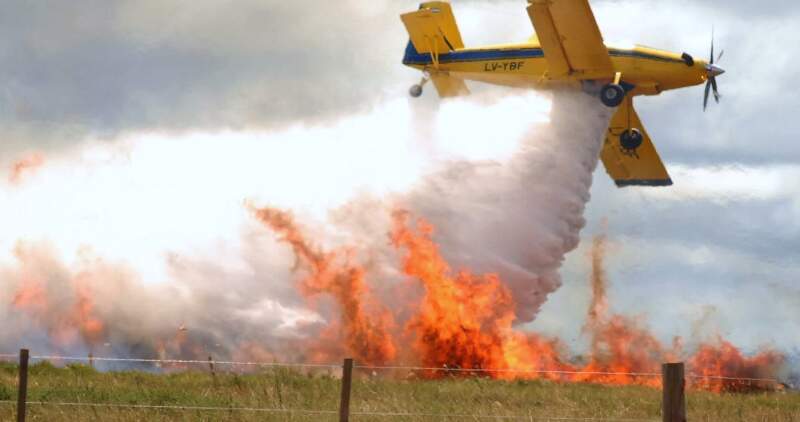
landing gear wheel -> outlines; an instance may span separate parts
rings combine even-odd
[[[409,92],[410,96],[414,98],[417,98],[421,96],[423,92],[423,86],[419,84],[415,84],[410,87]]]
[[[625,91],[620,85],[611,83],[613,84],[608,84],[603,87],[600,92],[600,98],[602,103],[608,107],[616,107],[620,105],[624,99],[625,95]]]
[[[631,129],[627,129],[619,136],[621,148],[625,151],[634,151],[643,144],[643,136],[640,130],[633,128]]]

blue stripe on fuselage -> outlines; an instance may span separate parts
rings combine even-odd
[[[685,64],[684,60],[655,55],[638,52],[629,50],[625,50],[609,49],[609,55],[612,57],[627,57],[640,58],[658,61],[669,62],[674,63]]]
[[[456,51],[439,55],[439,62],[444,63],[515,59],[540,58],[545,57],[542,48],[521,48],[519,49],[476,50]],[[409,41],[405,53],[403,60],[403,64],[410,65],[427,65],[432,64],[432,59],[430,53],[420,53],[416,50],[411,41]],[[680,60],[632,51],[625,50],[609,49],[609,55],[613,57],[632,57],[669,62],[684,63]]]
[[[539,48],[526,48],[524,49],[502,50],[477,50],[455,51],[444,54],[439,54],[439,63],[463,62],[492,60],[538,58],[544,57],[543,51]],[[421,65],[432,64],[432,59],[430,53],[418,53],[414,47],[412,42],[409,41],[403,60],[403,64],[414,64]]]

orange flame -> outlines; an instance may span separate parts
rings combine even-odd
[[[47,325],[51,335],[60,345],[67,346],[76,342],[78,336],[88,345],[94,345],[101,344],[105,338],[105,325],[100,318],[94,315],[92,295],[91,290],[86,286],[78,284],[74,285],[74,292],[76,296],[72,305],[65,315],[53,315],[50,306],[51,301],[41,284],[31,281],[22,285],[16,292],[11,304],[18,309],[26,311],[42,323]]]
[[[424,285],[425,293],[415,315],[406,325],[406,330],[415,337],[414,346],[423,365],[427,367],[472,369],[497,368],[501,372],[488,372],[491,376],[509,378],[520,375],[503,371],[524,365],[530,369],[541,369],[543,364],[563,368],[556,352],[557,343],[542,341],[513,330],[514,304],[510,290],[503,284],[497,275],[491,274],[476,276],[466,271],[461,271],[454,275],[439,253],[437,245],[432,241],[433,227],[421,219],[417,223],[417,234],[407,227],[408,213],[397,211],[394,215],[394,227],[391,235],[394,246],[407,249],[407,254],[403,259],[403,271],[408,275],[416,278]],[[431,371],[428,376],[441,376],[443,371]]]
[[[13,162],[8,176],[8,181],[13,184],[16,184],[20,182],[24,173],[30,172],[44,164],[44,158],[40,153],[35,153]]]
[[[612,384],[631,384],[660,385],[660,379],[650,376],[629,374],[652,374],[660,372],[660,364],[665,356],[664,348],[657,339],[634,320],[620,315],[608,315],[609,307],[607,297],[607,277],[604,265],[605,255],[607,251],[606,237],[602,235],[594,238],[591,253],[592,269],[590,279],[592,290],[592,297],[584,330],[591,338],[589,361],[580,371],[591,373],[577,375],[576,380]]]
[[[594,238],[592,253],[592,283],[593,297],[585,330],[592,336],[591,361],[583,370],[628,373],[659,373],[661,363],[685,358],[680,338],[675,338],[670,351],[649,332],[632,319],[619,315],[607,316],[608,304],[606,295],[607,281],[604,264],[607,248],[605,235]],[[713,344],[702,344],[688,359],[688,374],[695,387],[716,391],[745,391],[776,388],[775,382],[764,379],[774,379],[784,359],[781,354],[767,349],[752,357],[746,357],[730,343],[720,338]],[[589,381],[614,384],[641,383],[656,386],[660,384],[660,379],[614,374],[588,378]]]
[[[11,304],[15,307],[28,309],[40,313],[46,310],[48,305],[46,291],[39,281],[30,279],[26,279],[22,284],[15,294]]]
[[[86,345],[95,345],[103,342],[106,335],[105,325],[95,312],[93,294],[89,281],[92,274],[86,272],[82,272],[73,277],[69,277],[64,280],[57,278],[50,280],[51,274],[42,273],[36,268],[37,260],[28,246],[21,243],[16,246],[14,253],[23,266],[19,284],[11,302],[12,306],[27,313],[47,328],[52,339],[62,346],[73,345],[80,337]],[[47,289],[56,283],[64,283],[62,287],[67,288],[57,295]]]
[[[384,309],[372,305],[373,315],[368,310],[371,300],[365,278],[365,269],[352,263],[352,250],[325,252],[308,243],[300,232],[291,214],[283,211],[266,208],[252,210],[257,218],[282,236],[281,240],[289,244],[292,248],[297,260],[297,267],[309,273],[300,282],[300,290],[306,297],[326,293],[335,298],[341,309],[342,335],[346,343],[347,350],[361,362],[368,364],[384,364],[394,359],[396,352],[394,343],[389,331],[393,325],[393,320],[390,314]],[[338,328],[332,325],[327,334],[331,335],[337,333]],[[316,359],[323,360],[328,354],[321,350]]]
[[[75,302],[71,320],[72,325],[77,326],[83,339],[89,344],[95,345],[101,343],[105,337],[105,325],[98,317],[94,315],[94,303],[92,297],[92,291],[83,278],[87,275],[82,273],[75,281],[75,292],[77,297]]]
[[[723,339],[717,339],[717,345],[704,344],[700,347],[687,363],[689,367],[697,377],[696,383],[698,387],[718,392],[743,392],[762,389],[775,389],[774,382],[766,379],[773,379],[784,361],[784,356],[775,351],[765,350],[752,357],[746,357],[733,345]],[[718,378],[721,375],[733,378]]]
[[[591,343],[587,363],[581,366],[570,364],[557,340],[545,340],[531,333],[523,333],[513,329],[514,303],[510,292],[496,275],[488,274],[478,277],[464,270],[454,275],[439,253],[437,245],[432,241],[433,227],[422,219],[417,222],[416,233],[408,227],[408,213],[395,212],[392,239],[394,246],[408,250],[403,262],[403,272],[421,281],[425,289],[425,294],[414,317],[407,323],[406,330],[415,335],[415,348],[423,365],[432,367],[489,368],[502,370],[486,374],[500,378],[544,377],[553,379],[611,384],[634,384],[659,386],[661,381],[659,376],[661,363],[683,358],[681,339],[675,337],[672,347],[666,347],[635,319],[619,315],[608,315],[607,280],[604,264],[607,248],[605,235],[596,237],[593,242],[591,284],[593,293],[584,330],[590,337]],[[715,391],[742,391],[775,387],[768,381],[757,382],[728,379],[704,380],[704,376],[726,374],[730,377],[774,377],[783,361],[782,355],[773,351],[765,351],[751,358],[745,357],[728,342],[720,341],[718,345],[706,344],[687,360],[695,378],[700,379],[696,386]],[[439,376],[432,372],[427,376]]]

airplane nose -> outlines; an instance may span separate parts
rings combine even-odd
[[[711,77],[715,77],[725,73],[725,70],[720,67],[713,64],[710,64],[706,66],[708,76],[711,78]]]

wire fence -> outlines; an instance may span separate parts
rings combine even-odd
[[[55,402],[27,401],[27,405],[38,406],[108,408],[125,409],[158,410],[198,411],[207,412],[242,412],[265,413],[277,413],[305,415],[339,415],[339,410],[320,410],[298,409],[244,407],[196,406],[124,404],[116,403]],[[630,422],[647,422],[655,421],[659,419],[624,418],[571,417],[519,415],[488,415],[465,413],[425,413],[403,412],[376,412],[354,411],[349,413],[350,416],[395,417],[411,418],[410,417],[472,419],[497,420],[551,421],[607,421]],[[0,402],[4,404],[17,404],[14,401],[5,400]]]
[[[25,401],[27,405],[40,406],[73,407],[117,408],[122,409],[165,410],[204,411],[248,412],[279,413],[287,413],[310,414],[320,415],[325,414],[339,414],[338,410],[322,410],[300,409],[273,408],[222,406],[199,406],[177,405],[158,405],[136,404],[114,403],[65,402]],[[0,403],[11,404],[15,404],[18,402],[6,400]]]
[[[38,400],[27,400],[22,392],[17,401],[0,400],[0,404],[40,408],[45,407],[107,409],[138,411],[173,411],[262,413],[334,417],[338,415],[340,421],[347,421],[349,417],[382,418],[423,418],[465,420],[580,421],[652,421],[660,419],[652,418],[580,417],[562,416],[466,413],[385,411],[365,409],[349,410],[350,380],[353,369],[359,370],[362,375],[369,370],[374,377],[377,371],[440,372],[462,374],[490,374],[494,373],[511,374],[539,374],[573,376],[615,376],[661,378],[666,395],[667,373],[643,372],[552,370],[529,368],[475,368],[385,365],[354,365],[352,360],[345,360],[344,364],[222,360],[218,361],[209,356],[209,360],[187,359],[133,358],[98,356],[26,355],[23,366],[21,354],[0,354],[0,359],[11,360],[20,359],[20,386],[27,385],[27,361],[70,362],[81,362],[93,365],[100,362],[119,363],[139,363],[161,365],[207,365],[214,378],[215,386],[217,381],[215,371],[219,366],[240,366],[262,368],[300,368],[341,370],[341,381],[342,401],[339,409],[315,409],[294,407],[261,407],[243,403],[218,406],[167,404],[100,402],[89,400],[40,400],[51,396],[46,392],[39,395]],[[685,379],[756,383],[760,382],[779,383],[778,379],[766,378],[729,376],[724,374],[714,375],[683,373],[683,364],[675,364],[680,366],[680,392],[685,404],[683,393]]]
[[[248,366],[275,367],[300,367],[323,368],[341,368],[341,364],[290,363],[286,362],[268,362],[238,361],[198,360],[172,359],[134,358],[100,357],[87,357],[44,355],[46,356],[32,356],[29,358],[33,360],[56,361],[98,362],[134,362],[145,363],[168,364],[200,364],[207,365],[212,362],[215,365]]]
[[[211,358],[206,360],[190,359],[132,358],[93,356],[37,355],[31,355],[30,360],[65,362],[82,362],[93,363],[97,362],[144,363],[166,365],[170,364],[183,365],[207,365],[269,367],[341,369],[343,364],[325,363],[310,363],[288,362],[215,360]],[[604,376],[649,377],[659,378],[663,375],[659,372],[629,372],[607,371],[553,370],[530,368],[477,368],[445,367],[386,365],[354,365],[355,369],[379,371],[439,372],[456,373],[471,373],[534,374],[569,375]],[[731,381],[781,383],[777,378],[743,377],[719,374],[714,375],[687,373],[685,378]],[[19,354],[0,354],[0,359],[18,359]]]
[[[661,373],[625,372],[580,371],[560,370],[543,370],[528,368],[487,368],[433,367],[401,366],[379,366],[357,365],[356,368],[361,369],[384,370],[432,371],[451,372],[482,373],[520,373],[543,374],[572,375],[616,375],[637,376],[660,377]]]

